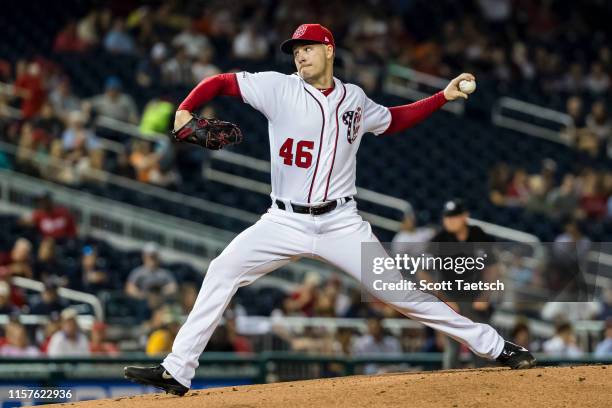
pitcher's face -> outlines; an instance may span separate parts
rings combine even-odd
[[[305,44],[296,44],[293,49],[294,61],[297,71],[302,78],[307,81],[321,76],[325,73],[328,66],[333,63],[333,47],[328,45],[320,44]]]

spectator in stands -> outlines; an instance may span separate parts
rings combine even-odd
[[[142,254],[143,265],[135,269],[129,274],[126,285],[126,291],[127,295],[137,299],[145,299],[152,294],[159,293],[165,298],[169,298],[175,295],[178,288],[176,280],[170,272],[160,267],[159,250],[157,244],[150,242],[144,246]]]
[[[412,256],[420,256],[426,248],[429,241],[436,231],[432,228],[426,227],[417,227],[416,218],[411,205],[405,212],[399,232],[393,237],[391,250],[395,254],[408,254]]]
[[[39,148],[41,147],[34,137],[32,124],[30,121],[22,123],[19,132],[18,148],[16,158],[16,168],[21,172],[38,176],[39,174],[39,167],[36,161],[36,155]]]
[[[291,350],[295,352],[299,352],[317,354],[333,354],[335,342],[333,336],[329,329],[321,326],[306,325],[301,331],[293,330],[288,326],[284,325],[280,322],[276,322],[272,327],[273,333],[290,345]],[[217,334],[218,342],[218,348],[214,351],[233,351],[234,349],[227,335],[227,330],[224,325]],[[223,344],[225,346],[225,350],[220,349]]]
[[[56,182],[69,185],[73,185],[78,183],[78,177],[76,173],[76,168],[64,161],[65,152],[64,153],[62,140],[55,140],[50,143],[49,158],[49,162],[41,166],[41,177]]]
[[[594,62],[591,66],[590,73],[586,79],[586,87],[589,92],[594,95],[603,95],[609,90],[610,86],[610,79],[609,75],[604,70],[603,65],[599,62]]]
[[[561,357],[578,358],[584,354],[577,344],[577,340],[572,327],[570,323],[561,323],[557,325],[555,336],[543,343],[543,351],[547,354]]]
[[[125,27],[125,22],[123,18],[117,17],[114,21],[111,29],[105,36],[103,42],[105,50],[114,54],[134,54],[136,51],[136,45],[134,40]]]
[[[6,343],[0,347],[0,356],[5,357],[39,357],[41,353],[36,347],[29,345],[29,341],[25,327],[21,323],[15,322],[9,322],[5,327]]]
[[[568,172],[563,178],[561,185],[558,187],[553,189],[548,195],[547,199],[550,210],[550,215],[557,219],[564,219],[573,216],[578,206],[578,197],[575,179],[574,175]]]
[[[51,90],[49,97],[49,101],[58,117],[67,122],[69,119],[70,112],[81,110],[81,99],[72,93],[70,79],[64,76],[55,88]]]
[[[574,141],[575,147],[578,151],[583,152],[587,154],[592,158],[596,158],[599,154],[600,150],[600,142],[597,137],[590,129],[586,128],[582,128],[576,130],[574,134]]]
[[[40,64],[36,62],[32,62],[27,65],[27,69],[18,74],[14,84],[15,90],[15,95],[21,98],[21,110],[22,118],[27,120],[35,116],[39,111],[46,98],[46,92],[45,92]]]
[[[233,352],[233,347],[228,336],[227,329],[224,324],[217,326],[210,339],[206,351],[211,352]],[[284,340],[287,340],[286,336]],[[274,334],[279,334],[278,332]],[[299,351],[304,351],[303,349]]]
[[[507,188],[505,196],[506,196],[505,202],[507,206],[524,206],[526,203],[529,197],[528,176],[526,170],[522,168],[520,168],[515,171],[511,181]]]
[[[316,301],[318,291],[318,287],[321,282],[320,275],[316,272],[313,271],[306,274],[303,282],[284,302],[284,310],[289,315],[301,315],[311,317],[314,313],[314,308]]]
[[[221,73],[220,69],[212,63],[213,50],[211,49],[203,53],[198,56],[196,61],[192,65],[192,71],[193,83],[196,84],[204,79],[217,74]]]
[[[595,348],[594,357],[597,358],[608,358],[612,357],[612,318],[607,318],[604,331],[605,337]]]
[[[266,39],[258,30],[254,23],[245,23],[243,30],[233,39],[233,54],[235,58],[254,60],[260,60],[266,57],[269,45]]]
[[[62,132],[64,126],[62,122],[55,114],[53,107],[49,101],[48,101],[43,104],[39,115],[32,123],[32,134],[33,140],[36,145],[42,145],[47,150],[52,140],[58,139]]]
[[[422,327],[402,327],[399,334],[397,337],[400,342],[402,352],[418,352],[422,350],[423,345],[425,341],[425,333]]]
[[[96,179],[91,173],[91,171],[102,170],[105,156],[101,143],[92,130],[85,127],[85,119],[83,115],[80,111],[74,111],[70,113],[69,126],[64,132],[62,138],[62,151],[61,156],[64,161],[64,169],[65,173],[57,174],[59,181],[69,184],[77,184],[90,177]]]
[[[0,315],[4,314],[9,315],[16,313],[19,309],[12,304],[11,299],[11,288],[8,282],[4,281],[5,280],[0,280]]]
[[[136,10],[127,17],[127,27],[130,32],[134,33],[139,49],[139,51],[148,50],[155,44],[161,40],[159,39],[165,35],[159,31],[157,23],[149,7],[143,6]]]
[[[90,351],[92,355],[101,355],[115,357],[119,356],[120,352],[119,349],[115,343],[106,340],[106,332],[107,326],[104,322],[96,321],[92,326],[91,330]]]
[[[138,113],[136,105],[132,97],[127,94],[122,92],[122,82],[118,77],[113,76],[106,78],[105,87],[105,92],[90,99],[90,105],[96,114],[114,119],[120,121],[129,122],[135,124],[138,122]]]
[[[166,353],[171,351],[173,341],[180,328],[182,322],[179,310],[177,308],[166,305],[160,309],[161,313],[160,319],[161,327],[153,331],[147,339],[146,350],[146,355],[153,356]]]
[[[137,176],[137,180],[146,183],[150,183],[163,186],[168,186],[177,182],[177,173],[171,168],[162,169],[162,160],[170,145],[159,143],[157,151],[152,151],[152,143],[148,141],[134,139],[132,146],[132,152],[129,158],[131,164]]]
[[[181,283],[181,289],[179,299],[181,306],[181,311],[183,315],[188,315],[192,309],[194,305],[197,298],[198,292],[198,288],[195,284],[191,283]]]
[[[512,254],[509,260],[507,270],[507,276],[512,278],[516,289],[528,288],[532,288],[536,290],[541,289],[544,285],[541,281],[541,273],[537,267],[529,266],[524,256],[518,248],[508,252]]]
[[[513,44],[512,51],[512,63],[522,79],[530,81],[534,79],[536,75],[536,68],[533,62],[529,57],[528,53],[529,51],[527,47],[523,42],[518,41]]]
[[[581,175],[581,187],[580,208],[585,217],[594,220],[600,220],[605,217],[607,210],[607,198],[603,190],[603,180],[601,175],[592,169],[585,169]]]
[[[353,289],[349,289],[349,304],[345,313],[340,317],[349,318],[365,318],[371,316],[372,314],[368,303],[362,301],[362,294],[360,289],[356,288],[351,288]]]
[[[585,300],[588,292],[584,280],[584,273],[588,256],[592,246],[592,242],[584,233],[581,224],[575,220],[570,220],[564,225],[565,232],[556,237],[552,253],[552,258],[549,263],[548,269],[546,275],[548,288],[555,291],[556,300],[575,301]]]
[[[136,81],[138,85],[144,88],[157,88],[162,82],[162,67],[166,59],[168,52],[166,45],[160,42],[154,45],[151,49],[149,58],[142,60],[137,67],[136,76]]]
[[[602,296],[602,303],[600,312],[597,318],[599,320],[607,320],[612,318],[612,285],[610,285],[604,289]]]
[[[40,349],[42,353],[47,354],[48,350],[49,343],[54,334],[61,330],[60,312],[54,312],[49,315],[48,321],[41,327],[37,331],[37,338],[39,339]]]
[[[540,175],[533,175],[529,177],[529,196],[526,203],[526,209],[531,212],[538,213],[547,213],[549,209],[548,205],[547,196],[546,184],[544,178]]]
[[[316,300],[315,309],[315,315],[317,316],[336,317],[343,316],[349,308],[350,302],[349,298],[342,290],[342,282],[339,276],[334,274],[328,278],[320,290]]]
[[[365,356],[375,354],[387,354],[396,355],[402,353],[400,341],[392,336],[385,333],[382,323],[382,319],[378,318],[369,318],[367,321],[368,333],[356,339],[352,351],[352,355],[357,356]],[[367,364],[364,368],[364,374],[374,374],[379,371],[379,367],[375,364]]]
[[[321,290],[316,297],[315,302],[313,309],[313,317],[326,317],[331,318],[336,317],[335,302],[335,291],[328,291],[327,293]]]
[[[353,350],[354,346],[354,341],[355,339],[353,330],[351,328],[343,327],[339,327],[336,332],[334,345],[333,347],[336,355],[343,356],[350,356]]]
[[[583,113],[583,100],[578,96],[573,96],[568,98],[566,104],[566,112],[571,118],[572,122],[571,126],[575,128],[582,128],[585,124]]]
[[[13,164],[11,159],[9,159],[9,155],[5,152],[4,151],[0,151],[0,170],[12,170],[13,168]],[[2,111],[2,107],[1,105],[0,107],[0,112]],[[2,126],[0,122],[0,124],[0,129]],[[1,102],[0,100],[0,106]]]
[[[65,357],[90,356],[90,351],[89,342],[86,335],[80,330],[77,320],[77,314],[76,309],[68,308],[61,312],[61,330],[52,335],[50,340],[47,353],[49,357]]]
[[[492,203],[498,206],[502,206],[506,205],[506,194],[511,178],[511,172],[510,168],[506,163],[502,162],[495,165],[491,170],[489,176],[489,184],[490,190],[489,198]]]
[[[101,290],[109,289],[112,285],[112,278],[109,272],[104,269],[105,260],[98,258],[98,251],[92,246],[87,245],[83,247],[81,261],[81,267],[78,275],[74,280],[79,280],[81,281],[75,284],[75,288],[81,288],[85,291],[91,293],[96,293]]]
[[[558,167],[556,161],[550,158],[546,158],[541,161],[541,170],[539,175],[543,178],[545,193],[548,194],[552,189],[555,185],[557,180],[557,169]]]
[[[119,176],[124,177],[131,179],[136,179],[136,172],[134,168],[130,162],[130,158],[128,154],[124,152],[117,154],[116,164],[112,172]]]
[[[56,279],[61,286],[66,286],[68,283],[68,279],[64,273],[64,267],[58,260],[56,256],[56,241],[52,238],[46,238],[40,242],[38,250],[37,258],[34,264],[34,275],[35,279],[45,281],[50,278]]]
[[[239,353],[249,353],[253,351],[253,348],[249,339],[245,337],[240,335],[237,330],[236,320],[236,316],[232,309],[228,309],[224,314],[225,322],[225,326],[227,334],[227,338],[232,346],[234,352]]]
[[[561,138],[572,144],[576,144],[578,135],[578,130],[583,128],[586,124],[583,112],[583,102],[581,98],[577,96],[571,96],[566,103],[566,112],[570,117],[571,122],[561,133]]]
[[[569,69],[562,80],[560,84],[560,90],[570,93],[581,93],[585,88],[586,82],[584,76],[584,72],[583,68],[581,64],[576,62],[570,65]]]
[[[154,140],[159,138],[159,134],[166,135],[170,129],[170,127],[173,123],[175,109],[175,105],[171,102],[169,97],[162,96],[149,101],[144,109],[139,127],[140,132],[143,136],[147,136]]]
[[[192,19],[181,32],[172,39],[172,46],[178,49],[183,49],[187,57],[192,58],[196,58],[200,55],[206,53],[211,48],[211,44],[206,36],[196,30],[196,20]]]
[[[89,47],[96,46],[100,41],[99,26],[98,28],[99,12],[94,9],[88,12],[77,24],[77,34],[80,40],[85,43]]]
[[[425,329],[425,339],[421,351],[429,353],[431,352],[438,353],[444,352],[445,346],[447,342],[446,336],[440,332],[427,327]]]
[[[608,141],[612,140],[612,122],[609,118],[606,109],[606,104],[600,100],[593,103],[591,107],[591,112],[587,115],[586,122],[587,129],[597,136],[599,142],[605,145]]]
[[[73,216],[67,208],[56,205],[50,192],[43,192],[37,199],[37,209],[33,211],[29,217],[23,219],[22,222],[29,225],[33,225],[38,231],[43,238],[52,238],[57,239],[74,238],[77,233],[76,223]]]
[[[57,35],[54,42],[53,51],[60,53],[79,53],[87,50],[89,46],[87,42],[81,39],[77,31],[77,22],[71,19]]]
[[[184,48],[180,47],[176,49],[174,56],[167,61],[162,66],[162,76],[163,84],[169,86],[188,86],[193,85],[191,67],[191,61]]]
[[[54,312],[59,313],[67,308],[68,304],[65,300],[59,297],[58,292],[59,282],[54,278],[50,278],[45,281],[44,288],[39,299],[35,301],[31,309],[31,314],[36,315],[44,315],[49,316]]]
[[[33,264],[32,255],[32,244],[27,238],[18,238],[13,245],[10,253],[0,255],[0,270],[1,274],[4,278],[15,276],[20,276],[28,278],[33,278],[32,262]]]
[[[512,342],[520,346],[527,348],[531,350],[536,350],[537,349],[531,341],[531,335],[529,327],[527,323],[522,321],[518,321],[515,325],[512,330],[511,335]]]

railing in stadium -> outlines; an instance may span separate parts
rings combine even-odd
[[[405,353],[394,355],[371,355],[356,357],[343,357],[323,355],[311,355],[289,352],[265,352],[254,354],[247,354],[220,352],[205,352],[201,357],[194,381],[220,379],[240,379],[247,380],[251,383],[266,383],[299,379],[322,378],[328,364],[338,364],[340,368],[335,375],[326,376],[352,375],[359,373],[361,368],[368,364],[377,364],[381,366],[389,366],[390,371],[401,371],[434,370],[442,368],[442,353]],[[159,364],[159,358],[135,354],[131,356],[113,357],[68,358],[40,359],[34,362],[30,359],[18,358],[5,358],[0,369],[0,380],[42,381],[51,383],[71,381],[76,382],[91,379],[112,381],[122,379],[123,366],[134,364]],[[579,358],[556,357],[535,353],[540,365],[547,366],[586,364],[612,364],[612,357],[604,358],[595,358],[591,353]]]
[[[562,137],[561,131],[573,123],[571,118],[568,114],[508,97],[500,97],[493,105],[491,113],[491,120],[493,124],[531,136],[542,138],[569,146],[570,142]],[[389,64],[385,78],[384,87],[385,92],[412,100],[417,100],[425,97],[447,85],[449,80],[442,78],[416,71],[407,67],[394,64]],[[461,116],[464,111],[464,103],[445,104],[444,109]]]

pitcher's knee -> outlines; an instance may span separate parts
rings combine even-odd
[[[245,267],[245,265],[241,262],[239,258],[221,254],[216,258],[212,260],[207,271],[207,275],[211,275],[211,277],[218,277],[222,279],[226,279],[235,277],[240,275]]]

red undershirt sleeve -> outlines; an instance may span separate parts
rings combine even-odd
[[[391,114],[391,121],[389,127],[381,135],[386,135],[396,133],[412,127],[419,123],[428,117],[434,112],[442,107],[447,101],[442,91],[441,91],[429,97],[410,104],[388,108]]]
[[[241,95],[237,80],[235,73],[226,73],[212,76],[201,81],[189,94],[179,106],[178,110],[187,110],[191,112],[195,110],[207,102],[218,96],[231,96],[240,97]]]

